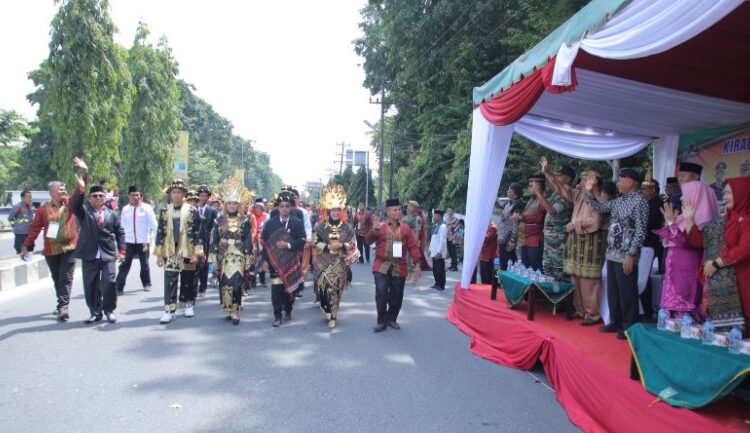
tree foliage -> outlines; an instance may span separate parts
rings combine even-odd
[[[370,171],[365,169],[364,167],[360,167],[350,180],[349,186],[347,189],[347,200],[349,205],[355,206],[362,202],[366,202],[372,206],[375,202],[375,198],[373,180]],[[352,170],[348,166],[347,170]],[[368,197],[366,201],[366,193]]]
[[[47,61],[49,69],[49,78],[47,82],[45,110],[41,111],[41,121],[48,120],[55,134],[57,145],[54,150],[52,167],[59,177],[71,180],[73,171],[72,160],[74,156],[80,156],[88,162],[91,173],[95,178],[110,178],[120,159],[120,147],[123,129],[130,109],[133,89],[126,61],[127,52],[124,48],[114,43],[113,38],[116,28],[108,12],[108,0],[59,0],[60,8],[52,22],[50,52]]]
[[[173,164],[173,150],[179,123],[179,94],[177,82],[178,67],[165,38],[161,38],[157,47],[148,42],[149,31],[146,23],[140,22],[131,48],[128,55],[127,64],[135,89],[132,105],[123,137],[119,170],[121,191],[131,185],[138,185],[147,197],[157,197],[165,184],[171,180]]]
[[[471,94],[473,88],[485,82],[542,39],[586,4],[589,0],[480,0],[461,2],[446,0],[370,0],[361,11],[361,36],[353,42],[355,52],[364,58],[365,79],[363,84],[374,96],[384,89],[389,113],[385,124],[384,185],[388,185],[389,147],[394,145],[395,191],[391,194],[404,200],[415,199],[427,208],[451,205],[461,211],[464,205],[468,175],[472,105]],[[607,163],[574,160],[542,149],[529,141],[518,137],[513,140],[502,182],[503,190],[513,180],[523,181],[531,174],[539,171],[539,157],[545,152],[555,165],[566,163],[578,168],[592,166],[603,172],[611,172]],[[627,163],[643,167],[648,161],[647,155],[643,152]],[[372,145],[376,148],[379,138],[377,131],[372,137]]]

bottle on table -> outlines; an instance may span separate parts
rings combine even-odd
[[[742,337],[742,333],[738,326],[734,325],[731,330],[729,334],[729,353],[734,354],[740,354],[741,345]]]
[[[703,345],[712,345],[713,343],[714,331],[714,327],[712,321],[709,316],[704,323],[702,329],[702,341]]]
[[[692,324],[692,319],[689,313],[684,313],[681,320],[680,333],[681,338],[690,338],[691,334],[691,330],[690,328]]]
[[[657,330],[665,330],[667,329],[666,322],[668,318],[668,314],[666,310],[664,308],[660,308],[657,317],[658,317],[657,324]]]

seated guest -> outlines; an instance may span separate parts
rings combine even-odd
[[[716,218],[705,225],[702,229],[696,224],[697,204],[688,200],[684,210],[685,228],[691,245],[705,248],[705,259],[702,272],[707,281],[707,313],[716,325],[725,328],[735,325],[742,325],[737,313],[742,312],[744,324],[750,323],[750,225],[746,223],[750,217],[750,178],[740,177],[727,180],[722,194],[727,216]],[[736,288],[731,274],[733,269],[736,276]]]
[[[520,230],[522,233],[521,259],[524,266],[537,270],[542,270],[543,252],[543,227],[546,215],[546,211],[542,205],[539,197],[545,195],[545,180],[544,175],[534,175],[529,178],[529,190],[531,197],[527,203],[522,213],[511,216],[515,221],[520,223]]]
[[[662,210],[666,226],[654,232],[662,238],[665,247],[669,248],[666,259],[666,264],[660,305],[671,313],[699,313],[695,310],[700,304],[702,291],[696,277],[698,273],[703,255],[702,249],[692,247],[688,242],[685,227],[685,218],[673,208],[670,203],[664,203]],[[696,208],[694,223],[700,228],[718,216],[718,206],[715,200],[715,194],[709,186],[700,181],[692,181],[682,184],[682,200],[694,203]],[[695,314],[697,318],[701,314]]]
[[[491,284],[493,277],[493,264],[494,260],[497,256],[497,230],[494,224],[491,221],[485,236],[479,258],[479,267],[481,283],[484,284]]]

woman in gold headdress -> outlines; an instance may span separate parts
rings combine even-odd
[[[320,308],[328,323],[328,328],[335,328],[341,295],[352,279],[350,267],[359,257],[356,240],[355,232],[346,222],[346,214],[342,211],[346,202],[346,193],[340,185],[330,184],[322,191],[320,204],[322,209],[321,221],[317,224],[314,230],[314,276],[320,301]]]
[[[237,326],[240,322],[240,313],[242,302],[242,285],[247,263],[254,262],[251,224],[248,218],[240,212],[241,202],[246,194],[241,180],[235,177],[230,177],[223,183],[222,194],[226,208],[216,218],[211,236],[210,253],[210,262],[215,264],[215,269],[219,283],[221,309],[227,314],[227,319],[232,321]]]

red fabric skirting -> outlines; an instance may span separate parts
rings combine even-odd
[[[655,397],[644,390],[640,383],[629,378],[629,350],[626,342],[614,339],[614,335],[599,333],[594,327],[582,328],[575,322],[566,322],[563,316],[553,316],[538,309],[534,322],[526,321],[526,311],[509,310],[500,290],[499,301],[490,301],[488,286],[473,285],[468,291],[456,285],[453,303],[447,313],[447,319],[470,337],[470,348],[474,354],[502,365],[527,370],[540,360],[559,401],[574,424],[586,432],[632,432],[641,431],[713,433],[748,431],[740,416],[741,407],[730,407],[721,404],[702,413],[673,407],[660,402],[654,403]]]
[[[479,106],[482,115],[491,123],[498,126],[509,125],[516,122],[530,110],[545,90],[551,93],[560,93],[574,91],[577,85],[575,69],[571,71],[572,85],[563,87],[551,85],[555,62],[553,57],[544,67],[536,70],[530,75],[517,82],[488,101],[483,102]]]

